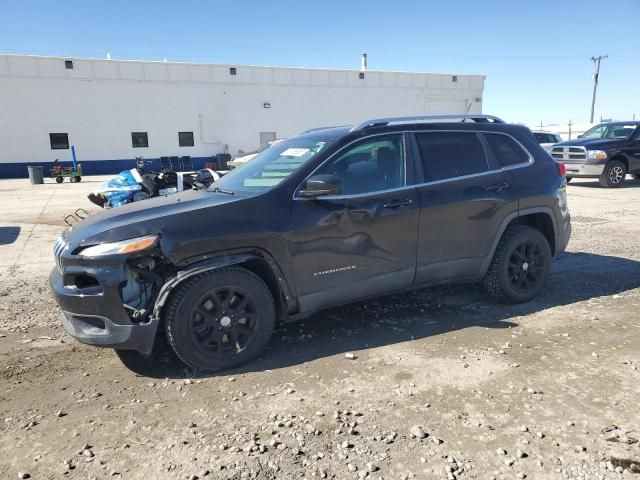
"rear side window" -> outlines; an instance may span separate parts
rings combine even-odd
[[[490,148],[495,158],[500,165],[504,167],[526,163],[530,160],[529,154],[512,138],[506,135],[498,134],[484,133],[485,137]]]
[[[420,153],[426,181],[434,181],[454,178],[488,171],[489,167],[484,148],[477,134],[469,132],[431,132],[427,133],[417,133],[416,138]]]

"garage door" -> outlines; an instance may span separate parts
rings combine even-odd
[[[425,114],[429,115],[452,114],[463,114],[467,112],[467,99],[458,99],[435,97],[428,97],[425,101]]]

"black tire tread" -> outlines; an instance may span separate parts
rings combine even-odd
[[[263,308],[269,308],[275,317],[275,303],[271,291],[265,282],[259,276],[244,268],[240,267],[227,267],[208,271],[190,278],[179,284],[168,300],[166,310],[164,314],[165,331],[167,340],[172,349],[176,355],[183,363],[197,370],[201,368],[191,364],[188,360],[183,357],[175,346],[175,338],[173,329],[176,321],[177,310],[186,292],[204,278],[222,273],[232,272],[236,272],[249,275],[269,293],[270,305]],[[222,370],[228,367],[222,367],[208,370],[212,371]]]
[[[532,227],[524,225],[513,225],[508,227],[503,234],[494,253],[494,255],[483,280],[484,287],[488,294],[497,300],[503,303],[514,303],[507,296],[500,284],[499,275],[500,262],[504,249],[511,238],[520,233],[532,230],[541,233],[536,229]]]

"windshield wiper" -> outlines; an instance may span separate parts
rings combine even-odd
[[[229,190],[222,189],[216,186],[211,190],[210,191],[212,192],[221,193],[229,195],[234,195],[234,192]]]

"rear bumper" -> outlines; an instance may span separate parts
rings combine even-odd
[[[604,163],[593,164],[589,163],[580,164],[576,163],[565,163],[564,164],[566,168],[566,176],[572,178],[590,178],[599,177],[603,173],[605,165]]]
[[[561,253],[565,251],[571,236],[572,230],[570,216],[568,216],[562,220],[558,234],[556,238],[556,249],[555,254],[556,256]]]

